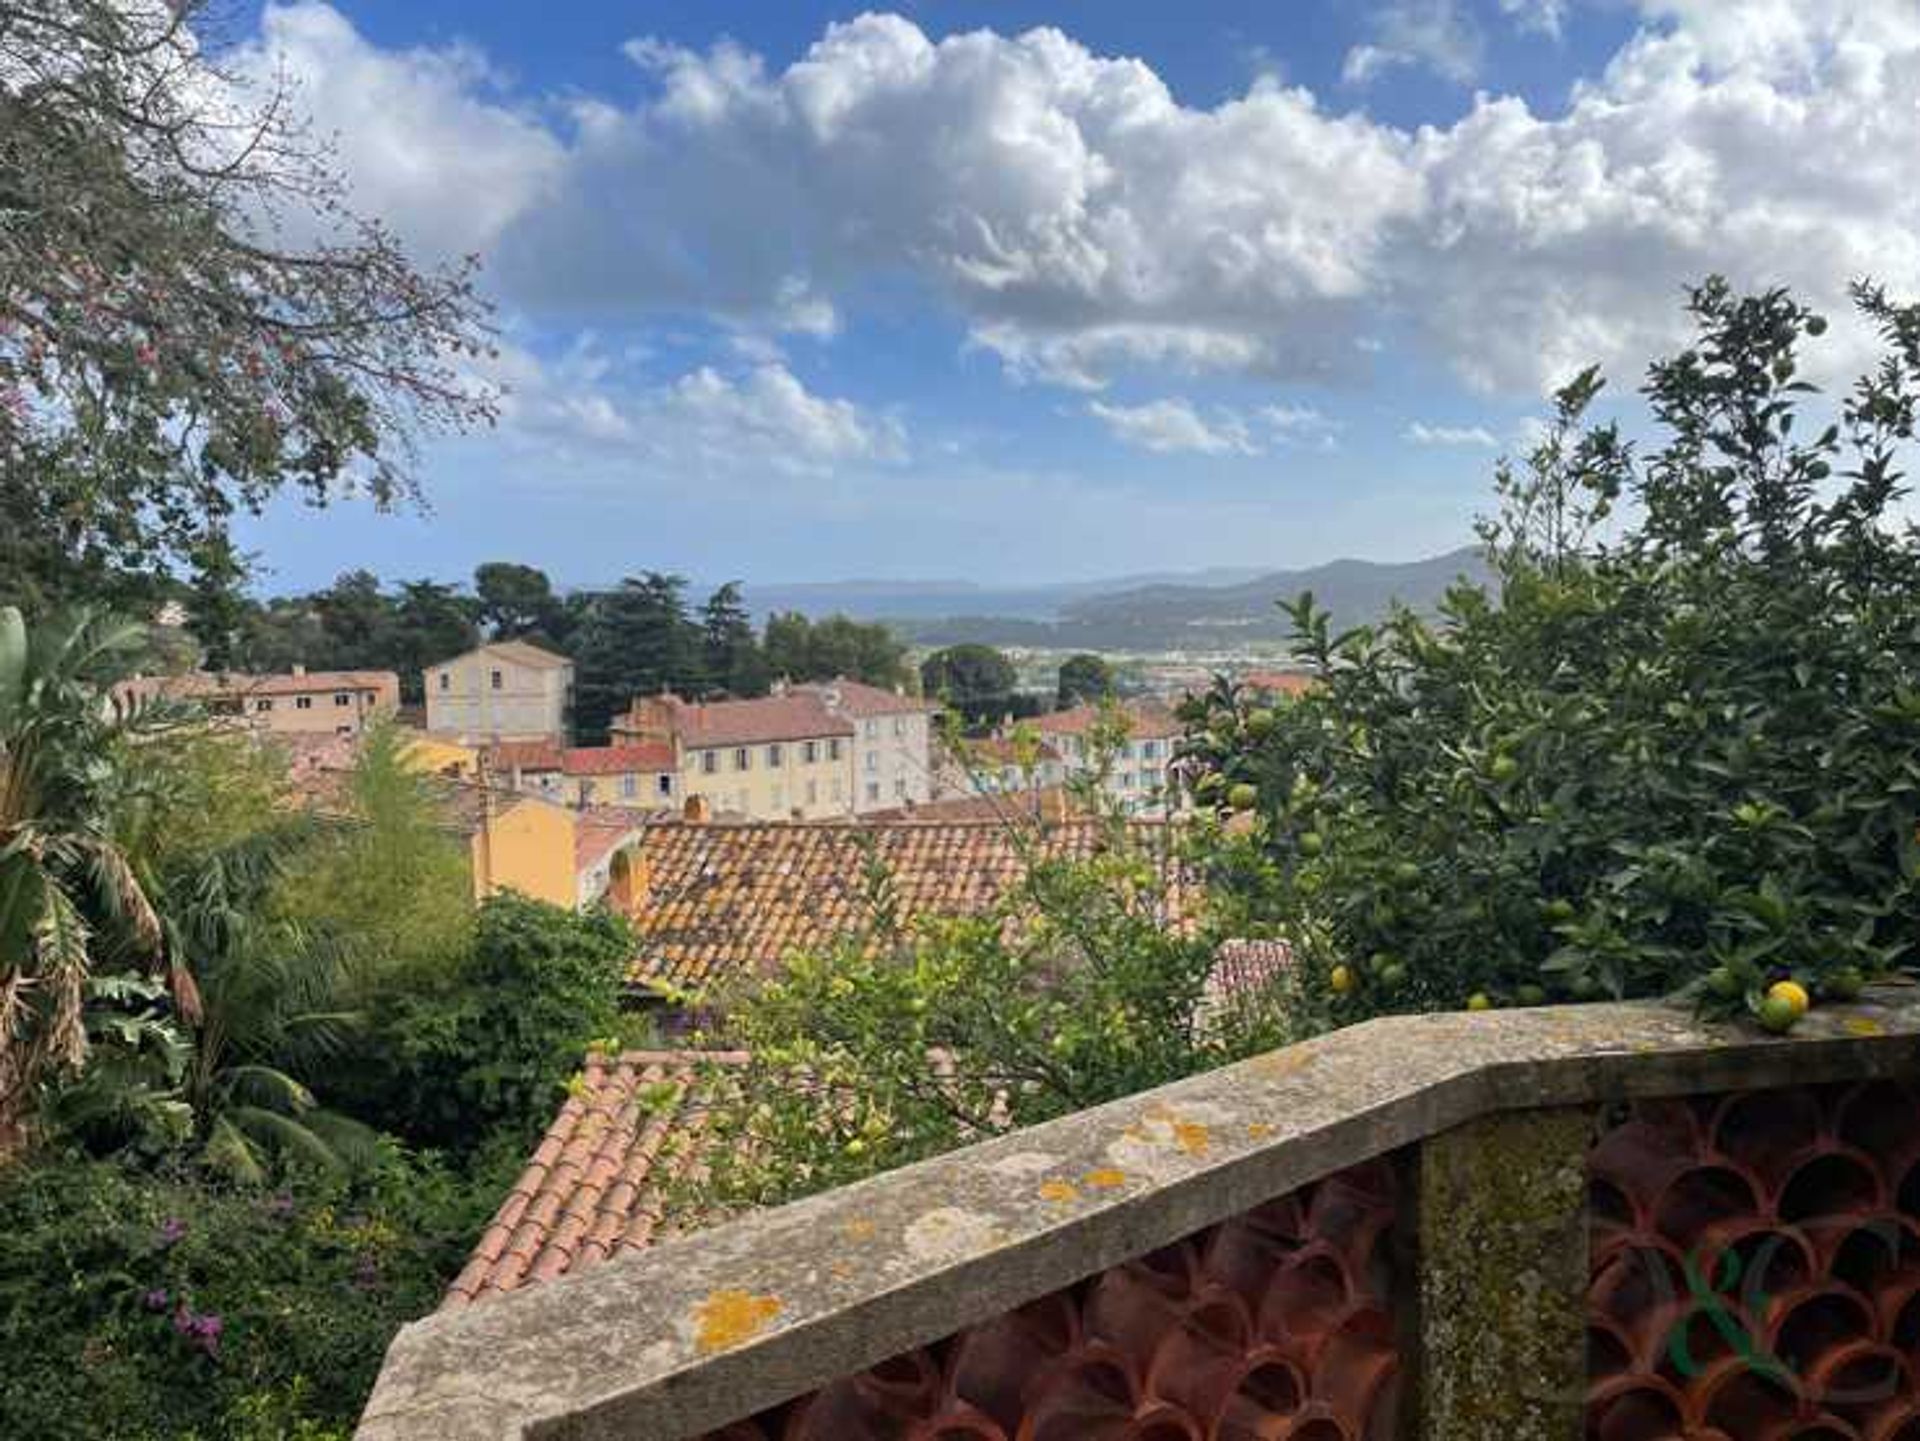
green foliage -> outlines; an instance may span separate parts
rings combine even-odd
[[[649,572],[625,579],[615,591],[592,595],[576,626],[575,657],[577,667],[575,725],[584,736],[602,737],[611,718],[625,710],[634,697],[672,690],[687,693],[699,691],[703,678],[700,630],[688,614],[684,576]]]
[[[906,662],[906,648],[885,623],[860,622],[844,615],[832,615],[814,621],[798,612],[771,615],[765,625],[764,646],[770,674],[796,682],[832,680],[843,676],[888,690],[907,683],[910,675]]]
[[[772,678],[767,658],[752,628],[750,615],[742,601],[739,582],[727,582],[714,591],[702,608],[700,621],[702,662],[707,692],[732,697],[749,697],[765,694]]]
[[[465,1152],[497,1133],[527,1145],[549,1121],[590,1041],[620,1029],[619,1000],[635,941],[625,921],[605,911],[582,916],[507,892],[484,903],[471,950],[438,987],[391,996],[379,1009],[364,1057],[356,1058],[356,1113],[415,1142]]]
[[[1224,685],[1191,708],[1187,751],[1203,800],[1253,813],[1253,831],[1218,847],[1216,872],[1249,913],[1276,924],[1299,942],[1322,1020],[1459,1004],[1480,993],[1498,1004],[1688,992],[1715,1010],[1757,1005],[1765,984],[1790,975],[1816,995],[1844,995],[1903,961],[1920,921],[1920,544],[1893,523],[1920,387],[1920,313],[1862,287],[1857,300],[1888,345],[1886,360],[1835,404],[1798,379],[1800,348],[1826,324],[1780,291],[1742,299],[1714,280],[1693,293],[1697,345],[1652,369],[1644,393],[1665,440],[1644,458],[1586,414],[1600,387],[1591,372],[1562,391],[1558,417],[1520,475],[1501,473],[1502,514],[1484,528],[1502,589],[1456,588],[1438,629],[1406,614],[1336,636],[1308,597],[1293,608],[1301,653],[1316,666],[1321,688],[1274,711],[1255,708]],[[1599,539],[1617,502],[1635,519],[1615,540]]]
[[[0,1425],[0,1434],[44,1441],[197,1437],[240,1440],[343,1437],[351,1430],[394,1329],[433,1307],[507,1178],[496,1175],[470,1187],[446,1169],[388,1146],[355,1183],[302,1173],[280,1189],[232,1188],[185,1174],[153,1173],[119,1162],[53,1156],[0,1174]]]
[[[1172,860],[1116,822],[1106,821],[1098,853],[1078,860],[1045,858],[1039,831],[1009,831],[1031,863],[1025,879],[990,913],[899,929],[884,866],[868,874],[869,934],[827,954],[794,958],[777,977],[723,1000],[723,1042],[752,1052],[712,1116],[718,1139],[707,1198],[721,1206],[780,1202],[927,1156],[1011,1126],[1032,1123],[1156,1085],[1272,1042],[1275,1031],[1210,1026],[1201,1005],[1215,941],[1210,929],[1181,934],[1167,923]]]
[[[986,645],[962,644],[931,653],[921,664],[922,693],[945,702],[972,724],[988,722],[1015,711],[1018,679],[1014,666],[1004,654]]]
[[[1080,653],[1068,657],[1058,669],[1057,704],[1063,709],[1112,697],[1115,685],[1113,669],[1105,657],[1092,653]]]
[[[8,5],[0,22],[0,175],[6,176],[6,245],[0,248],[0,597],[43,606],[82,597],[146,603],[174,588],[170,575],[190,570],[196,627],[219,653],[243,563],[231,543],[230,520],[288,486],[320,505],[351,485],[383,505],[411,494],[406,438],[422,429],[458,428],[491,415],[491,395],[472,381],[469,361],[486,347],[486,308],[473,294],[468,266],[431,274],[415,269],[387,230],[346,210],[334,157],[306,128],[284,84],[251,85],[234,69],[215,72],[223,46],[201,28],[200,4],[130,7],[107,0],[34,0]]]
[[[495,639],[527,638],[549,646],[562,646],[565,641],[569,622],[565,607],[554,593],[548,575],[533,566],[509,562],[485,562],[475,569],[476,617]]]

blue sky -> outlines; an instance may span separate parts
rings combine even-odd
[[[763,581],[875,576],[1027,581],[1153,570],[1425,555],[1466,541],[1498,455],[1525,445],[1551,385],[1596,359],[1628,390],[1648,358],[1677,342],[1680,287],[1715,268],[1746,284],[1789,282],[1830,303],[1861,270],[1920,285],[1920,216],[1900,156],[1920,148],[1920,0],[1445,0],[904,4],[886,12],[804,3],[543,6],[339,0],[260,9],[239,60],[292,74],[318,127],[335,135],[357,206],[388,219],[426,260],[478,251],[502,327],[505,416],[493,432],[426,443],[419,470],[433,508],[426,516],[279,507],[244,531],[275,589],[308,588],[349,567],[457,579],[488,558],[526,559],[575,584],[653,568]]]

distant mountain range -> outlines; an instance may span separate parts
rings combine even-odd
[[[920,644],[939,645],[973,641],[1002,645],[1113,650],[1216,650],[1283,641],[1291,630],[1277,603],[1310,589],[1340,627],[1379,618],[1394,600],[1429,612],[1457,579],[1484,582],[1489,574],[1479,547],[1468,546],[1414,562],[1390,563],[1343,559],[1304,569],[1262,572],[1254,568],[1223,568],[1183,574],[1126,576],[1110,580],[1021,587],[989,587],[961,581],[863,581],[746,587],[746,598],[757,614],[794,609],[813,616],[842,612],[862,619],[887,619]]]

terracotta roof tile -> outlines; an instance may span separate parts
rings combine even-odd
[[[559,755],[559,768],[569,775],[592,776],[633,773],[670,772],[676,770],[676,758],[671,744],[655,741],[641,741],[597,747],[578,747],[568,749]]]
[[[554,742],[542,740],[499,742],[488,748],[487,754],[489,765],[498,774],[504,775],[516,769],[527,772],[548,772],[561,770],[564,759],[563,749]]]
[[[771,969],[793,951],[822,948],[865,930],[871,918],[864,876],[871,859],[889,871],[902,920],[980,913],[997,903],[1023,871],[1022,847],[1032,840],[1049,856],[1086,858],[1107,844],[1100,824],[1082,819],[1036,827],[1013,826],[1001,815],[993,819],[955,822],[909,820],[875,824],[853,821],[695,825],[666,821],[645,828],[635,850],[649,883],[635,923],[640,939],[632,980],[695,988],[729,975]],[[1133,836],[1162,849],[1168,832],[1162,821],[1128,821]]]
[[[491,642],[427,667],[428,672],[438,671],[474,656],[485,655],[496,657],[509,663],[536,669],[553,669],[572,666],[572,660],[525,641],[510,640]]]
[[[793,692],[819,695],[840,713],[857,718],[916,713],[937,713],[941,708],[939,704],[920,697],[906,695],[846,678],[841,677],[829,682],[811,682],[794,686]]]
[[[656,1236],[697,1225],[696,1218],[671,1213],[669,1186],[699,1164],[709,1088],[723,1069],[745,1063],[744,1052],[672,1051],[590,1057],[575,1095],[563,1105],[534,1155],[549,1159],[531,1164],[504,1201],[444,1299],[443,1306],[461,1305],[647,1246]]]
[[[808,692],[746,700],[694,704],[675,696],[660,697],[654,702],[670,717],[669,726],[686,750],[852,735],[856,729],[848,717],[832,713],[818,695]],[[632,712],[623,723],[631,730],[640,717]],[[623,722],[616,721],[615,730],[622,729]],[[636,704],[637,712],[647,701]]]
[[[1134,739],[1155,739],[1176,737],[1183,733],[1182,724],[1167,705],[1155,700],[1125,702],[1118,708],[1129,724],[1129,738]],[[1084,705],[1034,718],[1031,724],[1044,735],[1084,735],[1102,716],[1101,708],[1093,705]]]

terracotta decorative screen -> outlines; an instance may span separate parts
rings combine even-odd
[[[1847,1087],[1761,1091],[1705,1099],[1641,1104],[1601,1138],[1590,1157],[1589,1436],[1597,1441],[1920,1441],[1920,1399],[1914,1383],[1920,1356],[1920,1097],[1904,1086],[1881,1082]]]
[[[1378,1162],[1341,1174],[991,1320],[711,1435],[710,1441],[1168,1441],[1392,1441],[1401,1367],[1390,1303],[1390,1236],[1396,1222],[1396,1188],[1390,1166]]]

